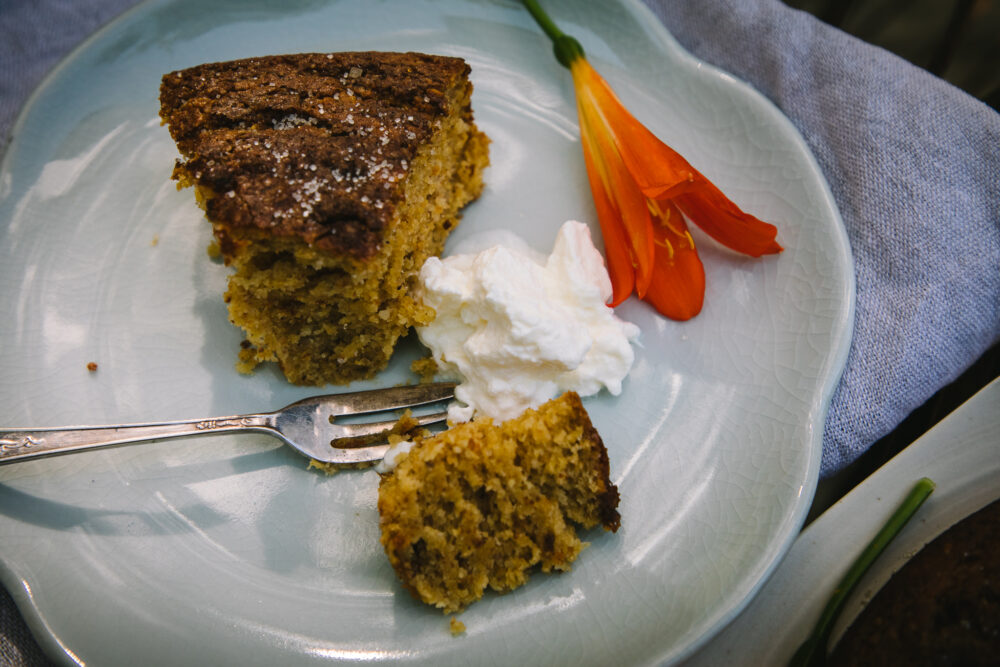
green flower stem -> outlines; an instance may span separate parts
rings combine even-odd
[[[829,640],[833,625],[841,612],[848,598],[864,575],[873,563],[906,524],[935,488],[935,484],[928,478],[923,478],[917,482],[901,504],[852,565],[836,587],[811,634],[795,653],[789,663],[789,667],[813,667],[825,664]]]
[[[521,0],[526,8],[547,36],[552,40],[555,56],[562,65],[569,68],[576,59],[585,57],[584,50],[577,40],[561,31],[542,8],[536,0]]]
[[[540,6],[536,0],[523,0],[523,4],[545,33],[554,41],[563,34],[562,32]]]

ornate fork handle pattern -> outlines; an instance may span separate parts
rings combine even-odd
[[[21,459],[60,454],[89,449],[132,443],[195,435],[238,431],[275,432],[273,415],[260,414],[206,419],[111,426],[88,426],[42,429],[10,429],[0,432],[0,465]]]

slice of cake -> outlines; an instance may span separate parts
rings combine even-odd
[[[570,392],[499,426],[487,419],[461,424],[435,436],[418,440],[392,473],[381,477],[378,502],[382,543],[392,565],[405,587],[420,600],[453,613],[480,598],[488,587],[501,593],[526,583],[530,569],[538,565],[542,571],[568,570],[583,546],[575,528],[600,526],[615,532],[620,524],[618,490],[609,478],[608,454],[577,394]]]
[[[164,75],[160,92],[161,116],[184,159],[177,162],[172,176],[181,186],[194,185],[196,197],[213,226],[217,246],[227,264],[234,268],[225,297],[231,321],[247,332],[240,367],[247,372],[262,361],[277,361],[290,382],[301,384],[344,383],[371,376],[386,365],[398,338],[416,323],[426,323],[433,314],[414,299],[410,291],[424,259],[441,252],[446,237],[459,221],[460,210],[482,192],[482,172],[488,163],[488,139],[472,122],[470,68],[462,59],[413,53],[364,52],[273,56],[202,65]]]

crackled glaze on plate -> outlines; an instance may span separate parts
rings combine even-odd
[[[210,437],[129,447],[0,467],[0,574],[45,648],[66,663],[296,665],[374,660],[442,664],[631,664],[671,662],[688,654],[729,621],[760,587],[797,533],[814,490],[826,407],[847,354],[853,310],[853,275],[845,234],[827,187],[799,135],[773,106],[745,85],[685,55],[643,5],[622,0],[602,3],[548,2],[553,17],[586,45],[588,55],[638,116],[751,213],[777,224],[785,253],[762,261],[736,257],[699,235],[708,283],[705,310],[691,323],[667,322],[633,299],[618,311],[644,331],[635,368],[619,397],[600,395],[585,403],[609,450],[613,478],[621,490],[623,527],[617,534],[589,533],[590,545],[569,575],[536,575],[529,585],[505,596],[489,595],[462,615],[467,634],[452,638],[446,617],[413,601],[398,585],[378,543],[375,473],[353,471],[328,478],[306,469],[302,458],[265,437]],[[227,270],[204,255],[210,232],[189,191],[178,192],[168,177],[177,151],[157,116],[158,82],[163,73],[203,62],[279,52],[369,49],[418,50],[464,57],[472,64],[476,120],[493,140],[486,192],[467,212],[452,241],[493,228],[511,229],[546,251],[564,219],[596,223],[580,155],[571,83],[519,2],[479,0],[203,3],[199,0],[161,0],[142,5],[96,35],[50,76],[18,123],[0,175],[0,265],[7,315],[2,321],[0,424],[18,426],[144,421],[241,413],[278,407],[315,391],[287,385],[272,368],[245,378],[232,368],[241,334],[228,324],[222,296]],[[408,377],[408,363],[421,352],[411,339],[381,377],[355,387],[392,385]]]

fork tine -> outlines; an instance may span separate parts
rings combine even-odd
[[[399,424],[398,420],[385,421],[350,424],[333,424],[336,434],[330,445],[343,449],[352,448],[351,441],[359,441],[358,444],[366,444],[371,442],[379,436],[388,435]],[[416,426],[427,426],[444,422],[447,418],[447,412],[440,412],[431,414],[411,417]]]
[[[344,393],[321,397],[324,409],[332,416],[357,415],[418,406],[450,399],[454,396],[455,383],[425,383],[381,389]],[[317,399],[306,399],[311,401]]]

